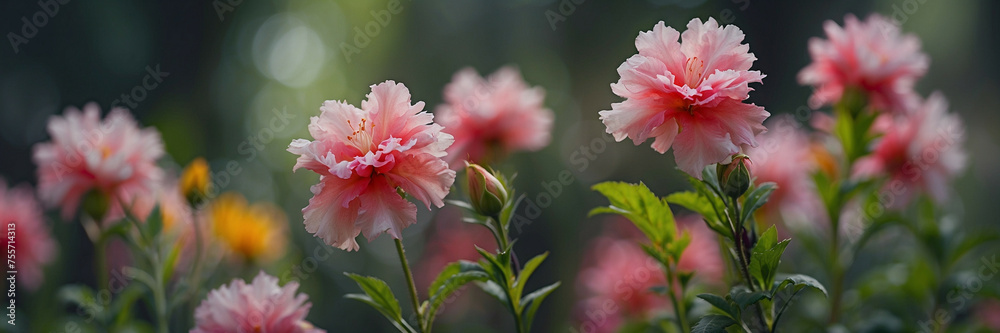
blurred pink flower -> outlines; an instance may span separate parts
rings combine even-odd
[[[809,52],[813,61],[798,74],[799,82],[817,88],[809,101],[811,107],[816,108],[837,103],[848,88],[859,89],[867,94],[871,106],[877,109],[894,113],[903,111],[919,99],[912,91],[915,81],[924,75],[929,63],[928,57],[922,53],[919,39],[911,35],[901,35],[898,27],[889,20],[877,14],[870,15],[866,21],[860,22],[855,16],[848,14],[843,28],[832,21],[825,21],[824,28],[827,39],[813,38],[809,41]]]
[[[316,328],[305,320],[312,303],[306,303],[308,296],[304,294],[296,294],[298,282],[289,282],[284,287],[279,286],[277,278],[260,272],[250,285],[239,279],[234,280],[230,284],[211,291],[206,298],[195,310],[195,326],[190,332],[195,333],[254,332],[271,333],[321,333],[326,331]]]
[[[615,332],[620,325],[626,321],[636,319],[646,319],[660,312],[670,310],[670,305],[666,296],[650,291],[652,287],[667,285],[662,266],[639,246],[644,238],[632,224],[616,216],[602,236],[592,241],[591,246],[584,259],[584,267],[577,277],[577,291],[585,298],[577,305],[578,319],[581,323],[580,331],[597,332]],[[691,233],[692,240],[677,263],[680,271],[693,272],[696,280],[709,284],[717,284],[722,281],[724,267],[713,232],[695,215],[678,218],[678,227]]]
[[[683,34],[659,21],[652,31],[642,32],[636,39],[638,54],[631,57],[617,69],[621,79],[610,87],[616,95],[626,98],[624,102],[612,104],[612,110],[600,111],[601,119],[616,140],[621,141],[628,137],[637,145],[654,138],[651,148],[662,154],[673,145],[675,158],[680,169],[700,179],[702,169],[708,165],[724,161],[745,146],[757,146],[755,136],[767,130],[762,123],[770,114],[757,105],[742,103],[752,90],[748,83],[759,82],[766,76],[757,71],[748,70],[756,59],[746,44],[741,44],[745,34],[734,25],[722,27],[711,17],[704,24],[698,19],[692,19]]]
[[[346,250],[356,250],[360,247],[354,238],[361,233],[370,240],[385,232],[397,239],[401,238],[401,229],[416,222],[416,206],[402,197],[398,189],[421,201],[429,208],[431,204],[441,208],[456,175],[441,158],[446,155],[445,149],[453,142],[452,136],[441,131],[442,127],[433,122],[433,115],[423,111],[424,102],[411,105],[409,90],[403,85],[388,81],[373,86],[360,109],[344,102],[326,101],[321,108],[321,115],[312,118],[308,129],[315,141],[296,139],[290,144],[288,151],[299,156],[293,170],[305,168],[320,174],[320,182],[310,188],[314,196],[303,210],[306,229],[330,245]]]
[[[101,122],[99,106],[94,102],[84,106],[83,112],[75,108],[67,108],[64,116],[52,116],[47,125],[52,141],[34,145],[33,159],[39,170],[38,194],[44,203],[51,207],[60,206],[63,219],[70,219],[75,213],[83,196],[92,190],[97,190],[110,198],[110,209],[104,220],[124,217],[121,204],[131,205],[139,198],[152,197],[163,172],[155,163],[164,153],[164,147],[158,132],[152,128],[141,129],[126,109],[114,108]],[[138,216],[148,215],[147,205],[136,204],[134,208]]]
[[[920,191],[925,191],[936,203],[942,203],[947,200],[949,192],[949,181],[965,167],[966,155],[961,146],[965,139],[965,130],[958,115],[948,113],[947,100],[939,93],[934,93],[924,102],[902,116],[896,117],[876,145],[872,154],[857,160],[852,171],[855,177],[871,177],[885,175],[891,177],[879,197],[886,201],[882,204],[892,208],[904,207]]]
[[[8,232],[14,231],[13,243],[7,234],[3,237],[5,250],[12,244],[16,252],[16,267],[14,267],[18,272],[17,282],[31,290],[37,289],[43,281],[43,266],[53,260],[56,253],[56,246],[51,237],[43,216],[41,208],[35,198],[31,189],[26,186],[8,189],[5,180],[0,179],[0,222]]]
[[[768,201],[759,212],[765,216],[768,223],[783,221],[787,224],[799,222],[815,222],[826,217],[824,209],[816,191],[812,176],[819,167],[809,135],[790,115],[783,115],[767,121],[769,130],[759,138],[760,145],[746,152],[753,161],[750,170],[758,185],[767,182],[774,182],[778,187],[771,195]]]
[[[431,233],[428,237],[423,255],[419,263],[413,266],[416,283],[418,290],[426,290],[446,265],[459,260],[477,262],[483,257],[476,251],[476,246],[491,251],[497,247],[496,241],[490,231],[482,226],[464,222],[462,220],[463,215],[461,210],[455,206],[449,205],[441,209],[435,216]],[[437,320],[457,321],[463,318],[475,317],[480,314],[490,313],[492,309],[485,305],[491,304],[484,301],[486,295],[477,291],[475,287],[464,286],[453,296],[448,298],[439,310]]]
[[[492,163],[509,153],[521,150],[536,151],[548,145],[554,116],[552,112],[543,105],[545,93],[541,87],[529,87],[524,81],[516,68],[507,66],[500,69],[485,79],[472,68],[462,69],[454,75],[452,81],[444,88],[444,99],[447,104],[439,105],[435,111],[438,118],[438,123],[445,127],[444,131],[454,136],[455,142],[448,150],[447,159],[454,170],[464,166],[463,161],[467,160],[483,164]]]

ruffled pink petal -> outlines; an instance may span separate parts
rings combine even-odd
[[[455,180],[456,172],[450,169],[447,163],[439,159],[428,156],[413,156],[403,160],[395,166],[392,171],[386,174],[390,179],[408,194],[423,202],[429,209],[432,204],[439,208],[444,205],[443,199],[449,192],[449,187]]]
[[[717,70],[728,70],[745,71],[749,70],[756,58],[749,50],[749,45],[741,44],[745,36],[741,30],[733,24],[721,28],[714,18],[710,18],[703,24],[700,19],[695,18],[688,22],[687,29],[682,35],[681,51],[689,58],[697,57],[704,62],[704,73],[713,73]]]
[[[375,177],[366,190],[359,198],[361,202],[361,210],[356,223],[366,238],[370,241],[385,231],[395,239],[401,239],[402,229],[416,222],[416,205],[402,198],[395,188],[389,185],[384,177]]]
[[[304,222],[307,231],[323,239],[326,243],[339,248],[350,251],[360,249],[355,239],[360,233],[355,222],[361,207],[361,202],[358,198],[370,183],[370,179],[357,177],[346,180],[334,177],[322,177],[320,182],[310,188],[315,197],[310,199],[309,205],[303,208]]]
[[[678,121],[681,127],[681,132],[677,135],[673,145],[674,153],[678,168],[692,176],[700,179],[701,171],[708,165],[721,162],[739,152],[739,148],[733,143],[729,133],[724,130],[720,123],[703,119],[687,117],[679,117]]]

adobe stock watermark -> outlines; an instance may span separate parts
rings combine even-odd
[[[220,22],[224,22],[226,13],[235,11],[236,7],[237,7],[243,3],[243,0],[213,0],[211,4],[217,14],[219,18]]]
[[[511,233],[512,237],[523,232],[523,228],[534,223],[534,220],[541,216],[542,210],[547,208],[559,197],[563,194],[563,189],[574,183],[576,179],[570,168],[565,168],[559,171],[555,179],[546,180],[541,182],[544,191],[531,196],[523,192],[514,202],[524,202],[523,216],[520,211],[515,211],[511,218],[515,230]],[[615,143],[614,137],[604,132],[601,136],[596,137],[581,145],[570,154],[570,164],[579,172],[583,172],[606,150],[609,143]]]
[[[385,9],[370,11],[371,20],[364,24],[363,27],[354,26],[353,30],[355,33],[352,44],[345,42],[341,42],[340,47],[342,53],[347,63],[351,63],[353,55],[360,54],[362,50],[368,47],[374,38],[380,35],[381,31],[391,23],[393,16],[402,12],[403,8],[399,0],[389,0]]]
[[[8,40],[16,55],[21,50],[20,46],[27,43],[38,34],[39,30],[48,24],[49,20],[54,18],[59,12],[61,6],[67,4],[72,0],[39,0],[37,3],[40,9],[32,14],[30,19],[26,16],[22,16],[21,20],[22,24],[20,34],[12,31],[7,34]]]
[[[968,276],[960,285],[950,291],[946,296],[948,308],[939,307],[932,313],[930,313],[927,320],[919,322],[920,332],[938,332],[945,328],[955,317],[950,312],[961,310],[970,304],[976,293],[983,289],[985,284],[993,280],[1000,270],[1000,261],[997,260],[997,255],[993,253],[992,257],[984,256],[980,258],[981,265],[975,270],[973,275]]]
[[[135,86],[127,93],[121,94],[119,98],[111,102],[110,107],[113,108],[118,107],[123,103],[133,110],[137,108],[138,104],[146,99],[149,92],[157,88],[164,78],[168,77],[171,73],[160,70],[160,64],[156,64],[155,67],[149,66],[145,66],[146,74],[141,81],[141,83]]]

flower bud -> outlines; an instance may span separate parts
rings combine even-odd
[[[730,197],[737,198],[743,195],[749,188],[751,180],[749,169],[749,165],[751,161],[747,155],[741,153],[734,155],[731,162],[727,164],[717,164],[717,174],[720,186],[723,192]]]
[[[184,168],[180,178],[180,182],[179,186],[181,193],[192,206],[199,204],[206,199],[211,189],[210,174],[210,169],[204,158],[199,157],[194,160]]]
[[[466,163],[466,171],[468,188],[471,204],[477,213],[486,216],[494,216],[502,211],[504,205],[508,198],[508,194],[503,184],[495,175],[479,165]]]

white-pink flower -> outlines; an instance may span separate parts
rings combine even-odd
[[[62,217],[67,220],[74,215],[83,196],[94,189],[109,197],[111,206],[105,220],[123,217],[121,203],[131,206],[136,199],[153,196],[163,173],[155,161],[164,154],[164,147],[158,132],[152,128],[141,129],[126,109],[113,108],[102,122],[99,107],[96,103],[88,103],[82,111],[71,107],[66,110],[64,116],[52,116],[47,126],[52,141],[34,145],[33,159],[38,168],[38,194],[42,201],[50,207],[61,207]],[[148,212],[135,212],[139,216],[145,216]]]
[[[710,17],[707,22],[692,18],[683,34],[659,21],[653,30],[640,33],[636,40],[637,53],[619,67],[620,80],[610,86],[616,95],[626,98],[624,102],[612,104],[612,110],[600,111],[601,119],[618,142],[630,137],[636,146],[653,137],[652,149],[664,154],[673,145],[675,158],[680,169],[699,179],[702,169],[710,164],[722,162],[746,146],[757,146],[755,136],[767,130],[761,123],[770,115],[762,107],[741,102],[749,97],[749,83],[760,82],[765,75],[749,69],[756,59],[746,44],[741,44],[745,34],[734,25],[722,27]]]
[[[17,271],[17,283],[31,290],[37,289],[44,280],[43,266],[53,260],[56,253],[56,246],[51,237],[44,220],[41,208],[35,198],[32,190],[26,186],[8,189],[6,181],[0,178],[0,222],[5,230],[14,231],[4,235],[4,249],[8,249],[11,244],[16,252],[16,267],[11,269]]]
[[[249,285],[238,278],[229,284],[211,291],[206,298],[195,310],[195,327],[189,332],[200,333],[259,332],[264,333],[325,333],[305,320],[312,303],[307,303],[308,296],[304,294],[297,294],[298,282],[291,282],[279,287],[277,278],[260,272]]]
[[[329,244],[345,250],[357,250],[359,246],[355,239],[361,232],[370,240],[386,231],[394,238],[400,239],[402,229],[416,221],[416,206],[402,197],[400,191],[421,201],[429,208],[432,204],[440,208],[457,174],[442,159],[446,154],[445,149],[452,144],[452,136],[441,131],[442,127],[433,122],[433,115],[423,111],[424,103],[411,104],[409,91],[403,84],[387,81],[374,86],[360,108],[338,101],[328,101],[323,104],[320,115],[312,118],[308,129],[314,140],[296,139],[290,144],[288,151],[299,156],[293,170],[305,168],[320,174],[320,182],[310,189],[314,195],[303,211],[306,229]]]
[[[858,160],[854,166],[853,173],[855,177],[869,177],[887,175],[889,179],[879,196],[885,206],[896,208],[905,206],[918,192],[925,192],[936,202],[941,203],[947,200],[949,192],[949,183],[966,165],[966,155],[962,147],[965,139],[965,129],[958,115],[948,113],[947,100],[939,93],[934,93],[925,101],[912,110],[894,118],[892,123],[877,143],[872,154]]]
[[[447,104],[439,105],[435,112],[438,123],[445,127],[444,131],[455,138],[454,144],[448,148],[448,159],[453,170],[464,166],[463,161],[468,160],[477,163],[490,163],[512,152],[521,150],[534,151],[544,148],[550,142],[550,134],[554,116],[550,110],[543,106],[545,91],[539,87],[529,87],[524,81],[516,68],[507,66],[500,69],[485,79],[472,68],[462,69],[454,75],[452,81],[444,88],[444,99]]]
[[[908,104],[917,103],[919,99],[913,91],[914,82],[925,74],[929,63],[928,57],[922,53],[919,39],[912,35],[901,35],[898,28],[890,20],[873,13],[866,21],[862,22],[852,15],[846,15],[844,28],[831,21],[825,21],[824,28],[827,39],[813,38],[809,40],[809,53],[814,61],[800,72],[798,78],[800,83],[814,86],[815,90],[809,101],[811,107],[816,108],[837,103],[848,88],[858,89],[867,95],[871,106],[879,110],[895,113],[910,108]]]

